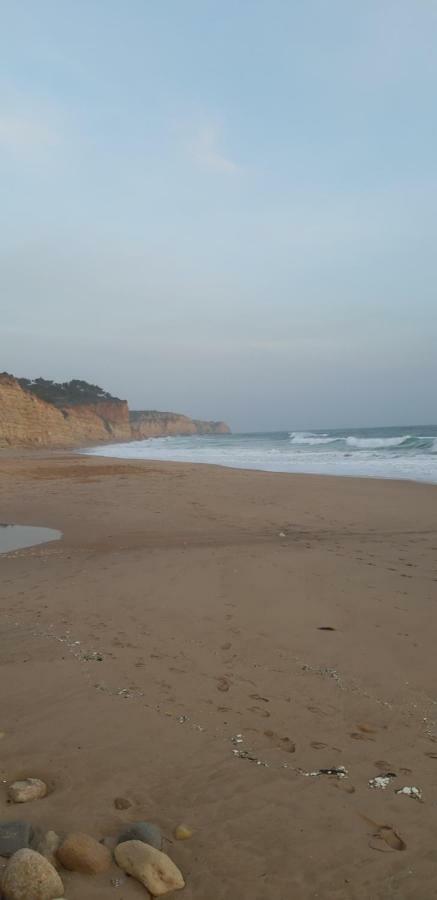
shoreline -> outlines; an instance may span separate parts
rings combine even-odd
[[[249,468],[218,463],[185,461],[154,458],[126,457],[109,456],[95,452],[84,452],[99,449],[106,444],[91,447],[49,448],[36,448],[32,447],[14,448],[0,448],[0,468],[2,460],[36,459],[34,460],[71,458],[73,459],[104,460],[111,464],[155,466],[170,467],[175,466],[217,470],[246,473],[255,475],[276,476],[311,479],[320,479],[348,481],[406,484],[437,489],[437,482],[430,482],[416,479],[374,475],[352,475],[334,473],[290,471]],[[150,438],[146,440],[155,440]]]
[[[234,465],[223,463],[163,459],[158,457],[154,458],[113,456],[92,451],[99,451],[101,444],[94,447],[86,447],[73,450],[77,455],[86,457],[118,460],[122,462],[139,462],[163,465],[171,464],[185,466],[207,466],[227,470],[249,472],[260,474],[282,475],[346,479],[350,480],[393,481],[397,483],[403,483],[420,484],[428,486],[437,487],[437,481],[427,481],[423,479],[385,475],[374,475],[321,472],[276,470]],[[157,438],[148,438],[147,440],[154,440]]]
[[[434,809],[437,802],[434,637],[437,529],[436,494],[424,482],[242,470],[204,464],[124,460],[65,451],[38,450],[0,456],[0,493],[3,521],[60,528],[62,540],[2,555],[1,625],[2,779],[8,783],[18,776],[42,777],[54,787],[47,798],[19,808],[6,804],[6,784],[0,792],[1,819],[25,819],[46,829],[87,831],[98,839],[117,834],[123,825],[141,818],[156,822],[168,837],[181,821],[194,829],[192,840],[167,846],[188,883],[180,898],[228,900],[236,892],[241,900],[330,897],[343,900],[402,896],[402,900],[431,900],[437,888],[434,858]],[[68,900],[107,900],[115,869],[96,878],[62,873]],[[379,852],[370,822],[391,825],[407,845],[406,852]],[[368,780],[386,771],[396,772],[396,782],[386,790],[370,790]],[[126,900],[145,897],[145,891],[129,878],[116,894]],[[349,773],[345,779],[302,774],[343,764]],[[418,785],[423,792],[423,804],[393,793],[405,785]],[[132,805],[123,812],[113,807],[115,797],[125,797]]]

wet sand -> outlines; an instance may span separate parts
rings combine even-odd
[[[437,590],[437,487],[413,483],[247,472],[189,465],[118,461],[61,454],[4,454],[0,458],[0,521],[62,529],[63,540],[0,556],[1,578],[1,758],[0,819],[27,819],[47,829],[85,831],[99,838],[117,834],[123,824],[140,818],[157,822],[170,840],[176,824],[187,822],[196,832],[190,841],[165,844],[186,878],[185,900],[388,900],[430,900],[437,896],[437,695],[435,637]],[[127,900],[148,896],[131,878],[114,888],[110,881],[122,874],[115,869],[97,877],[63,875],[67,900]],[[25,775],[45,778],[53,790],[46,799],[17,807],[6,804],[6,782]],[[402,852],[374,836],[380,825],[390,825],[407,845]],[[388,770],[397,774],[386,790],[370,790],[368,780]],[[393,792],[407,784],[421,787],[424,803]],[[301,773],[345,765],[348,778]],[[133,806],[122,812],[114,808],[115,797],[129,798]]]

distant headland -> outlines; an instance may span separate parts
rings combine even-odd
[[[0,447],[71,447],[115,441],[125,441],[170,435],[225,434],[230,432],[229,426],[223,422],[198,420],[182,414],[152,410],[140,410],[130,411],[126,400],[120,400],[98,386],[76,378],[63,384],[40,378],[17,378],[8,373],[1,373],[0,378]]]

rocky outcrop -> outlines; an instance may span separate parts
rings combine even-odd
[[[170,412],[148,411],[130,411],[130,418],[133,439],[143,439],[152,437],[193,435],[195,434],[230,433],[229,426],[222,422],[196,420],[184,415]]]
[[[100,403],[81,405],[77,404],[60,408],[48,403],[21,387],[16,379],[8,375],[0,375],[0,447],[28,446],[33,447],[68,447],[114,440],[129,440],[131,436],[128,407],[125,401],[104,401]]]
[[[44,399],[34,391],[35,384],[23,379],[21,383],[12,376],[5,373],[0,375],[0,447],[46,447],[61,448],[90,445],[113,441],[125,441],[170,435],[184,435],[216,433],[228,433],[230,429],[224,422],[205,422],[174,413],[151,411],[129,412],[127,402],[113,398],[103,392],[92,402],[66,402],[58,397],[51,403]],[[36,383],[37,388],[46,391],[49,384],[52,390],[58,387],[66,389],[72,384],[82,386],[87,382],[71,382],[67,385],[58,386],[40,379],[42,387]],[[89,386],[93,390],[96,397],[96,386]]]

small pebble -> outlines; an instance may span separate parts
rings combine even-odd
[[[119,797],[118,797],[114,799],[114,805],[117,810],[124,810],[129,808],[133,805],[130,801],[125,798]]]
[[[184,824],[179,824],[174,830],[174,835],[177,840],[187,840],[191,838],[193,834],[193,832],[188,826]]]
[[[47,785],[41,780],[37,778],[28,778],[13,783],[9,786],[8,793],[8,798],[10,802],[19,803],[23,803],[42,798],[47,795],[48,791]]]

